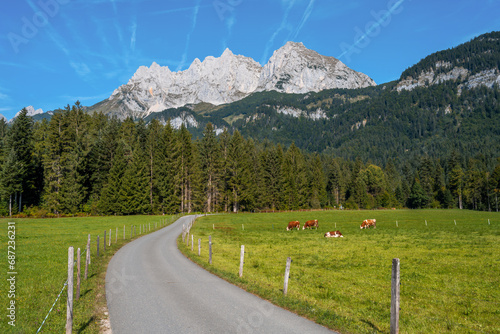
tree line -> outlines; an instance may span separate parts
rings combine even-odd
[[[79,102],[54,113],[51,119],[34,122],[23,109],[10,125],[0,119],[0,215],[4,216],[17,214],[46,216],[62,214],[147,214],[205,212],[227,212],[332,208],[362,209],[403,207],[416,208],[465,208],[479,210],[498,210],[498,194],[500,190],[500,159],[492,170],[490,162],[482,156],[464,159],[458,152],[451,152],[441,159],[422,156],[415,160],[396,163],[390,159],[383,167],[360,159],[348,160],[330,153],[312,153],[301,150],[293,143],[287,147],[266,140],[259,142],[244,138],[238,130],[217,133],[211,123],[207,124],[201,136],[195,139],[184,125],[175,130],[170,123],[163,124],[156,120],[147,123],[129,118],[122,121],[99,113],[87,114]]]

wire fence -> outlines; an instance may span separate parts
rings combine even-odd
[[[153,227],[151,227],[151,223],[146,224],[134,225],[130,225],[130,240],[138,235],[147,234],[165,226],[169,223],[175,222],[181,215],[175,215],[171,217],[163,219],[159,222],[154,223]],[[57,297],[48,312],[37,331],[36,330],[36,334],[40,333],[42,329],[54,308],[61,296],[64,290],[68,285],[68,280],[67,278]],[[89,250],[93,246],[97,248],[96,256],[99,256],[99,248],[97,242],[98,238],[95,242],[91,238],[90,243],[86,242],[84,250],[79,256],[83,258],[87,250],[87,243],[89,246]],[[118,234],[119,233],[115,232],[115,244],[118,240]],[[78,259],[73,260],[73,265],[76,264]],[[104,237],[102,241],[105,246],[106,240]],[[108,236],[110,239],[108,239],[110,244],[111,244],[111,236]],[[126,234],[124,233],[124,239],[126,239]],[[140,230],[135,229],[140,226]],[[107,249],[104,246],[103,250]]]

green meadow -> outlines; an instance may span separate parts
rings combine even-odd
[[[0,268],[2,272],[0,284],[1,333],[36,333],[64,286],[67,279],[68,257],[68,248],[73,245],[76,262],[77,248],[81,248],[81,279],[80,298],[76,302],[76,263],[74,283],[75,287],[73,333],[100,333],[100,321],[106,318],[106,304],[104,284],[107,265],[113,254],[122,246],[131,240],[131,227],[135,225],[136,235],[132,239],[139,237],[144,225],[149,233],[149,223],[153,232],[156,222],[159,229],[160,223],[171,224],[175,217],[161,216],[115,216],[111,217],[92,217],[37,219],[0,219],[0,229],[1,251]],[[60,297],[39,333],[60,333],[65,331],[67,291],[65,287]],[[10,276],[8,253],[9,230],[9,226],[15,226],[15,250],[11,249],[15,254],[15,298],[9,298],[10,285],[7,280]],[[88,234],[91,234],[91,264],[89,268],[88,279],[84,281],[85,259],[85,251]],[[15,327],[9,325],[8,310],[11,300],[15,300]],[[97,258],[97,235],[100,235],[100,256]],[[106,231],[106,251],[104,251],[103,231]],[[109,232],[111,228],[111,247],[109,247]],[[125,225],[125,241],[122,235]]]
[[[391,276],[392,258],[400,258],[401,291],[400,333],[500,333],[500,214],[461,210],[382,210],[377,211],[327,211],[218,215],[199,217],[190,231],[195,240],[193,252],[179,237],[179,248],[194,261],[223,278],[281,306],[342,333],[390,333]],[[298,220],[303,224],[308,219],[319,219],[319,229],[285,231],[289,221]],[[283,295],[284,275],[287,256],[292,258],[287,297]],[[359,230],[362,219],[377,218],[377,229]],[[241,244],[245,246],[243,277],[238,276]],[[324,238],[324,232],[340,229],[344,238]],[[212,237],[212,266],[208,262],[208,236]],[[198,238],[203,243],[198,257]]]

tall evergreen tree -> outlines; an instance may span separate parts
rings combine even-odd
[[[227,160],[228,185],[231,192],[231,197],[232,211],[236,212],[240,211],[242,205],[247,204],[251,199],[251,191],[249,190],[250,176],[250,163],[248,154],[246,150],[245,142],[239,131],[235,131],[232,136],[229,145]]]
[[[98,206],[100,212],[107,214],[118,213],[122,213],[122,209],[120,201],[120,191],[122,187],[124,174],[128,164],[126,158],[126,145],[121,140],[117,146],[116,151],[114,152],[110,170],[108,174],[108,178],[101,191]]]
[[[177,148],[176,146],[177,156],[176,169],[177,173],[176,177],[176,181],[180,196],[180,212],[192,213],[195,197],[195,190],[194,186],[196,182],[195,177],[197,176],[195,173],[195,157],[194,146],[191,139],[191,135],[183,123],[178,134]]]
[[[23,204],[28,206],[38,201],[38,189],[35,188],[36,178],[35,172],[36,168],[34,158],[33,135],[33,123],[32,118],[27,115],[27,111],[24,107],[19,114],[14,120],[12,125],[8,132],[5,145],[6,159],[1,174],[3,194],[8,197],[10,202],[13,195],[15,196],[18,211],[22,210]]]
[[[270,145],[264,149],[261,154],[262,177],[263,197],[263,203],[264,207],[274,210],[281,207],[282,174],[283,156],[284,154],[281,145],[273,146]]]
[[[204,198],[204,210],[207,212],[215,212],[217,199],[219,195],[221,176],[222,158],[220,145],[215,133],[214,126],[210,123],[208,123],[203,133],[203,137],[200,142],[200,160],[202,175],[201,174],[202,179]]]
[[[283,171],[283,189],[282,193],[284,197],[284,209],[292,209],[294,210],[302,208],[306,206],[306,192],[308,184],[305,161],[301,151],[292,142],[292,144],[285,153],[282,171]]]

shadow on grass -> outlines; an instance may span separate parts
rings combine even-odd
[[[381,329],[379,328],[374,324],[370,321],[368,320],[360,319],[360,321],[370,326],[370,327],[378,332],[381,332]]]
[[[95,316],[92,316],[86,323],[82,324],[78,330],[77,334],[78,333],[81,333],[96,319]]]

